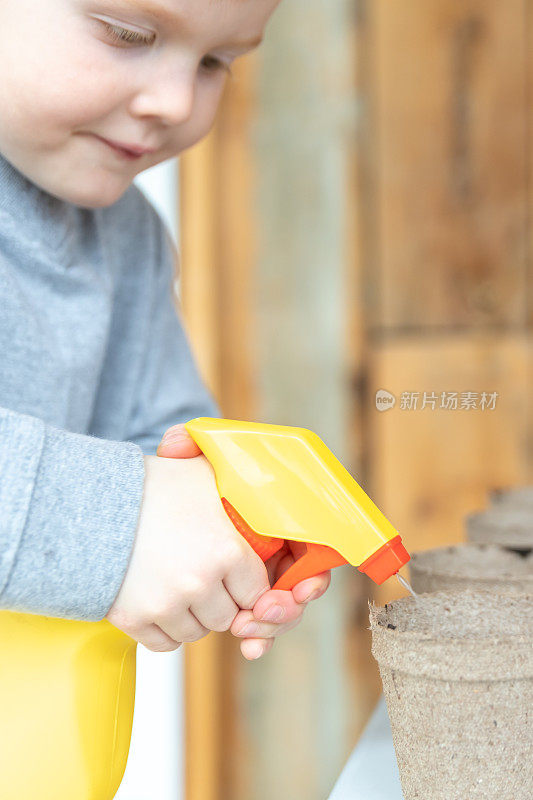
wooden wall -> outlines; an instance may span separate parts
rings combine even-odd
[[[367,203],[370,231],[364,245],[368,355],[368,421],[371,451],[369,480],[375,496],[415,550],[462,539],[465,512],[484,505],[487,487],[526,482],[531,474],[530,421],[528,390],[530,379],[530,156],[528,24],[531,4],[522,0],[474,0],[428,3],[423,0],[369,0],[360,7],[364,156],[369,166],[359,185]],[[381,387],[397,395],[397,403],[393,410],[379,413],[372,408],[372,395]],[[401,392],[419,392],[419,410],[400,409]],[[498,392],[495,410],[480,410],[481,392]],[[458,410],[440,408],[442,393],[458,392]],[[461,393],[477,393],[476,408],[461,408]],[[438,402],[420,409],[424,391],[437,394]]]
[[[530,55],[531,0],[312,0],[283,0],[260,53],[239,65],[212,136],[182,159],[182,295],[190,332],[204,373],[226,416],[308,426],[317,431],[360,481],[414,550],[462,539],[462,515],[484,504],[487,488],[531,481],[530,351],[531,163]],[[325,800],[377,697],[380,682],[368,648],[367,599],[374,595],[384,600],[402,593],[393,580],[379,590],[353,569],[340,568],[326,597],[309,608],[303,625],[278,641],[269,655],[256,663],[244,662],[232,637],[213,635],[187,648],[188,753],[187,800],[265,800],[277,796],[300,800]],[[375,393],[381,388],[395,395],[396,405],[385,413],[376,410]],[[442,393],[458,392],[458,409],[439,408]],[[479,409],[481,392],[498,393],[495,409]],[[418,393],[418,409],[402,408],[402,393]],[[477,393],[477,408],[460,408],[463,392]],[[437,399],[422,409],[424,391]]]

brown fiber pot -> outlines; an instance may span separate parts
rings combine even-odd
[[[494,506],[509,508],[517,508],[533,512],[533,486],[520,486],[522,487],[504,488],[494,488],[489,493],[490,502]]]
[[[466,591],[462,592],[441,592],[398,600],[382,608],[371,606],[372,652],[379,664],[405,800],[531,800],[533,793],[533,595]]]
[[[533,594],[533,553],[525,557],[517,553],[495,545],[484,545],[468,544],[429,550],[412,554],[409,564],[410,581],[415,592],[424,593],[439,591],[453,591],[471,588],[476,590],[519,591]]]
[[[506,503],[497,503],[486,510],[472,513],[465,517],[467,538],[471,543],[495,544],[527,552],[533,549],[533,509],[518,505],[512,507]]]

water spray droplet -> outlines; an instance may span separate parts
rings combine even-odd
[[[418,597],[417,593],[415,593],[410,584],[403,576],[396,572],[396,576],[398,580],[403,587],[408,590],[413,597],[416,598]]]

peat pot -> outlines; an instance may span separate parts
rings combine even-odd
[[[416,593],[425,593],[444,590],[450,591],[472,589],[521,591],[533,594],[533,553],[526,556],[495,545],[485,545],[467,544],[428,550],[412,554],[409,564],[410,582]]]
[[[489,500],[493,506],[509,508],[519,508],[533,512],[533,486],[519,486],[521,487],[503,488],[494,488],[489,493]]]
[[[527,553],[533,549],[533,508],[517,505],[512,507],[505,502],[494,504],[484,511],[473,512],[467,515],[465,519],[467,538],[469,542],[487,544],[495,544]]]
[[[399,599],[383,608],[371,606],[372,652],[379,664],[405,800],[532,800],[533,790],[533,595],[474,591],[463,592],[443,592]]]

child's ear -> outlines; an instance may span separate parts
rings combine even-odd
[[[183,423],[180,423],[169,428],[165,433],[157,449],[156,454],[158,456],[169,458],[189,458],[201,455],[202,452],[187,431]]]

